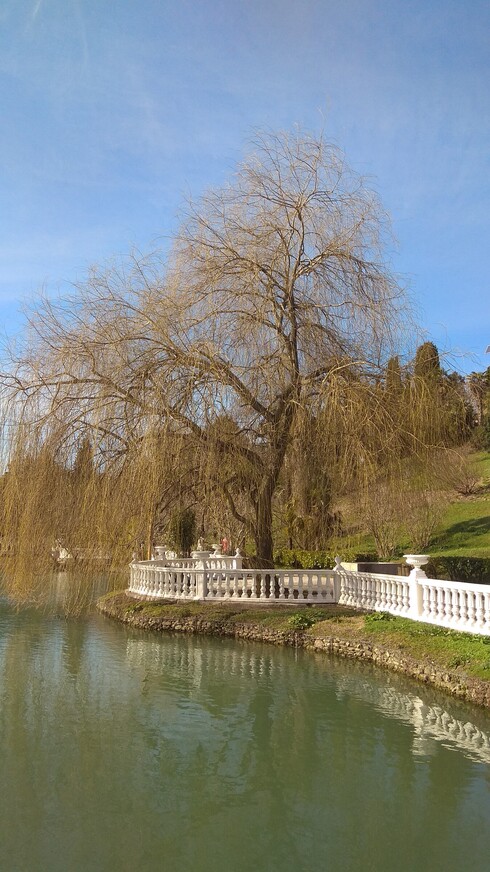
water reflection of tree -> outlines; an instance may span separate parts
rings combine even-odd
[[[233,872],[264,867],[264,858],[274,857],[275,868],[301,870],[307,855],[310,869],[321,864],[333,869],[358,868],[392,868],[388,862],[405,849],[408,860],[424,868],[431,839],[447,869],[456,869],[464,848],[456,843],[463,825],[467,838],[476,838],[480,826],[473,796],[476,769],[461,756],[436,743],[431,757],[415,757],[412,752],[414,728],[403,727],[378,707],[380,681],[388,707],[391,692],[397,706],[405,686],[393,677],[299,652],[227,641],[148,635],[97,619],[96,623],[48,619],[22,614],[10,616],[10,631],[4,634],[0,658],[0,680],[2,685],[0,775],[5,793],[18,796],[5,810],[4,824],[17,834],[19,822],[29,833],[25,847],[8,842],[20,869],[34,858],[38,868],[59,869],[58,858],[44,840],[43,832],[58,836],[65,825],[71,829],[71,850],[81,858],[80,868],[136,868],[146,853],[148,869],[163,855],[178,859],[178,866],[201,870],[232,868],[229,857],[234,855]]]

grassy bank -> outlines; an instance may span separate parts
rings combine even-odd
[[[340,606],[307,607],[303,609],[288,606],[252,607],[223,604],[148,602],[137,600],[121,592],[103,597],[97,607],[105,614],[138,628],[149,630],[198,633],[266,641],[279,644],[303,647],[369,661],[408,675],[443,689],[460,698],[490,707],[490,639],[422,624],[380,613],[363,613]]]
[[[468,456],[467,478],[472,481],[472,492],[464,494],[448,484],[439,491],[444,507],[438,524],[432,535],[429,546],[424,547],[423,552],[434,556],[454,556],[484,558],[490,558],[490,452],[478,451]],[[341,500],[337,507],[343,515],[347,532],[345,536],[336,539],[329,549],[341,555],[355,553],[375,556],[377,551],[374,537],[369,533],[363,520],[356,515],[356,507],[362,499],[360,495],[351,495],[349,499]],[[413,552],[413,544],[406,532],[402,531],[394,549],[394,557],[400,559],[404,553]]]

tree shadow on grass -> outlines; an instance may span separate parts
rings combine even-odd
[[[443,535],[439,535],[436,540],[439,544],[448,544],[454,537],[460,541],[464,538],[475,540],[475,546],[481,546],[480,537],[488,537],[490,543],[490,516],[488,516],[464,520],[453,524],[445,529]]]

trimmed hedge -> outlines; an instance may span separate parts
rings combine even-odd
[[[471,558],[460,556],[434,556],[423,568],[429,578],[485,583],[490,582],[490,558]],[[334,567],[336,553],[328,551],[312,551],[297,549],[282,549],[274,554],[274,563],[277,568],[316,569],[329,569]],[[379,562],[376,553],[362,553],[349,549],[340,549],[339,556],[346,562]]]
[[[429,578],[446,579],[467,582],[475,582],[486,583],[490,582],[490,558],[472,558],[461,556],[433,556],[423,569]]]
[[[350,549],[343,549],[339,552],[321,551],[312,551],[297,549],[282,549],[274,554],[274,563],[277,568],[316,569],[332,569],[335,565],[335,556],[340,556],[345,562],[354,562],[361,561],[374,562],[378,559],[375,554],[360,553]]]

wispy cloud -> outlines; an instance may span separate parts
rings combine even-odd
[[[30,20],[32,25],[34,23],[38,16],[41,8],[44,2],[44,0],[36,0],[31,11]]]

